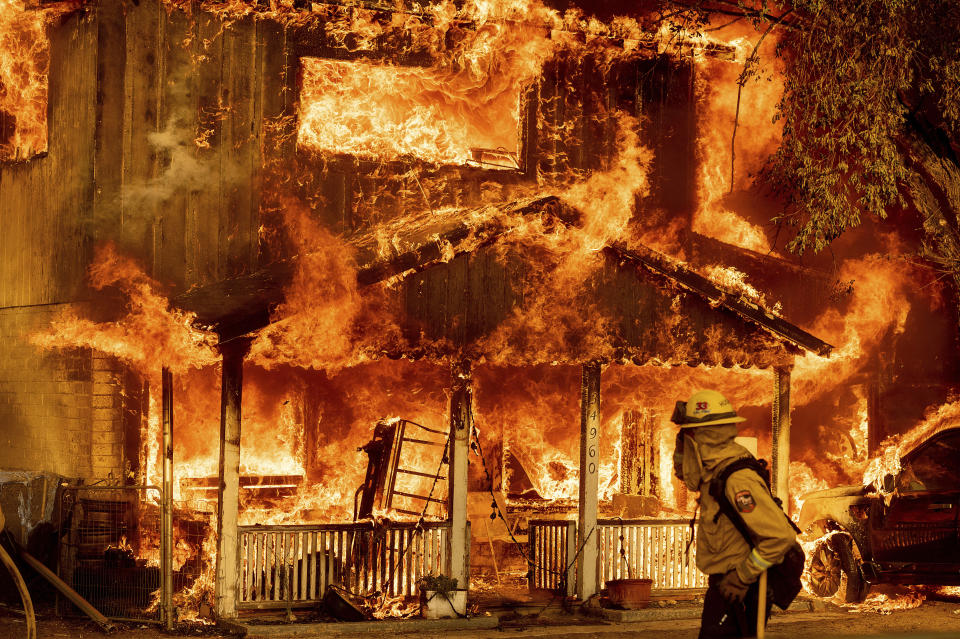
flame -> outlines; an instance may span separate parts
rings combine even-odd
[[[766,296],[752,285],[748,283],[746,274],[732,267],[713,265],[703,269],[706,276],[725,289],[739,294],[750,301],[778,315],[782,314],[782,306],[779,301],[771,305],[767,303]]]
[[[401,618],[408,618],[420,612],[420,603],[403,596],[392,597],[385,594],[381,594],[365,602],[369,609],[372,617],[376,619]]]
[[[800,461],[791,461],[789,466],[790,496],[793,501],[793,514],[798,517],[803,504],[804,496],[811,492],[828,488],[829,486],[826,481],[817,476],[812,468],[805,463]]]
[[[355,52],[376,50],[378,40],[400,28],[411,41],[402,51],[432,60],[430,67],[403,67],[362,62],[304,59],[298,144],[325,152],[371,157],[385,162],[410,155],[437,164],[463,164],[484,159],[475,149],[499,150],[502,158],[518,152],[519,115],[522,91],[537,77],[542,64],[555,47],[544,25],[558,22],[558,16],[535,1],[472,1],[458,7],[452,2],[439,2],[426,6],[424,17],[399,12],[385,25],[373,11],[355,10],[349,21],[326,23],[334,41]]]
[[[37,10],[26,10],[23,0],[0,0],[0,159],[24,160],[47,150],[47,115],[49,43],[44,29],[50,13]]]
[[[433,68],[397,67],[361,62],[350,62],[305,58],[298,142],[301,146],[328,152],[392,161],[409,155],[437,164],[466,164],[479,158],[473,149],[502,149],[515,155],[518,147],[520,87],[507,87],[503,94],[492,96],[485,85],[457,87],[463,94],[454,96],[449,105],[446,100],[449,87],[464,84],[458,77],[461,73],[466,81],[472,79],[470,71],[439,71]]]
[[[285,292],[285,300],[274,313],[273,322],[258,334],[251,347],[248,359],[266,368],[287,364],[332,371],[368,361],[388,344],[402,342],[396,319],[395,302],[388,299],[385,287],[368,286],[362,298],[358,292],[357,269],[352,250],[345,242],[317,223],[304,207],[291,203],[282,210],[289,235],[297,242],[299,258],[293,280]]]
[[[354,492],[362,481],[367,458],[360,450],[378,419],[399,416],[443,430],[450,371],[430,361],[387,361],[383,353],[409,353],[409,335],[399,328],[400,305],[391,285],[357,286],[358,258],[350,244],[316,221],[324,195],[308,175],[336,154],[405,165],[396,174],[349,203],[359,225],[369,225],[382,257],[398,252],[402,242],[396,227],[382,221],[394,209],[440,216],[470,208],[464,222],[476,228],[500,214],[492,204],[555,193],[584,214],[579,228],[551,225],[540,215],[503,217],[504,237],[493,249],[505,265],[517,258],[530,265],[520,294],[525,302],[477,346],[476,418],[491,465],[511,458],[502,481],[504,492],[528,479],[531,492],[560,508],[577,497],[579,480],[579,362],[614,358],[611,323],[584,288],[605,266],[602,249],[611,243],[670,245],[684,220],[635,238],[630,222],[649,213],[635,204],[647,192],[652,153],[639,142],[647,123],[599,103],[595,119],[609,122],[616,151],[599,170],[572,169],[564,151],[557,151],[522,184],[489,180],[469,194],[450,177],[419,166],[478,164],[493,150],[505,162],[517,154],[521,99],[538,81],[551,56],[595,56],[599,74],[645,50],[694,55],[700,88],[698,203],[691,230],[755,251],[771,249],[762,225],[771,207],[751,199],[749,178],[779,139],[779,128],[769,122],[781,80],[747,85],[741,97],[735,182],[730,185],[730,141],[740,64],[701,55],[718,42],[682,29],[645,32],[634,19],[618,18],[607,25],[574,12],[559,14],[532,1],[437,2],[410,12],[381,13],[358,7],[319,7],[299,12],[281,1],[260,12],[250,3],[203,3],[227,21],[255,12],[285,22],[319,24],[331,43],[358,58],[351,62],[305,58],[297,124],[284,117],[266,124],[267,144],[280,147],[292,130],[312,161],[265,166],[262,241],[276,255],[296,255],[294,276],[269,326],[257,335],[244,368],[241,474],[286,477],[282,495],[267,498],[253,489],[241,490],[241,523],[284,524],[351,520]],[[907,249],[892,241],[843,259],[837,278],[856,282],[848,295],[809,317],[806,327],[837,347],[831,358],[798,357],[793,374],[793,408],[814,423],[793,433],[818,439],[796,446],[789,473],[798,510],[801,494],[844,480],[876,481],[893,468],[911,444],[954,421],[960,411],[956,402],[938,408],[910,433],[889,441],[877,457],[866,459],[867,401],[860,385],[891,340],[907,332],[909,311],[934,294],[915,290],[915,273],[899,258]],[[150,484],[160,483],[159,366],[175,371],[175,490],[182,512],[211,511],[210,495],[187,482],[217,477],[220,409],[219,369],[214,335],[195,325],[194,316],[171,307],[159,284],[111,246],[99,247],[90,273],[93,290],[119,289],[128,312],[116,322],[89,319],[73,308],[32,341],[43,348],[88,347],[116,357],[151,380],[150,410],[143,433],[141,469]],[[602,500],[616,493],[626,411],[656,411],[660,515],[688,513],[691,499],[673,477],[671,456],[676,428],[666,420],[673,403],[700,388],[720,388],[747,420],[741,434],[757,437],[761,456],[769,455],[772,375],[767,369],[607,366],[602,376],[599,484]],[[39,103],[47,52],[35,50],[26,73],[0,66],[0,111],[17,114],[16,148],[40,149],[39,133],[29,134],[30,110],[7,108],[5,99]],[[212,600],[214,523],[203,540],[177,540],[175,565],[183,570],[202,553],[201,572],[177,602],[189,610]],[[764,308],[782,292],[753,286],[737,269],[720,264],[703,269],[714,281]],[[0,61],[11,61],[9,33],[25,20],[34,35],[42,32],[41,12],[26,14],[14,0],[0,0]],[[539,106],[543,140],[559,144],[578,133],[548,123],[549,100]],[[433,474],[436,456],[409,448],[403,467]],[[741,34],[726,34],[732,57],[742,63],[752,46]],[[411,610],[401,599],[376,602],[375,615],[405,615]],[[408,55],[431,66],[373,64],[383,46],[393,63]],[[188,146],[209,144],[204,130],[183,139]],[[409,491],[424,494],[432,483],[426,477],[409,485]],[[25,79],[34,94],[15,95],[8,88]],[[454,246],[446,242],[442,260],[454,259]],[[306,204],[289,196],[295,188],[305,192]],[[877,599],[877,609],[899,604]]]
[[[902,593],[892,594],[877,593],[869,595],[863,603],[857,604],[848,604],[843,606],[852,612],[860,612],[877,613],[884,615],[900,610],[909,610],[921,606],[927,597],[926,593],[918,588],[908,588]]]
[[[772,69],[760,69],[766,81],[747,80],[738,98],[736,87],[748,58],[747,50],[753,47],[738,24],[719,31],[716,37],[725,39],[736,50],[732,61],[701,56],[697,58],[698,84],[701,88],[699,95],[699,128],[698,149],[702,160],[699,166],[699,206],[694,217],[692,230],[731,244],[762,253],[769,253],[771,246],[764,230],[754,219],[768,220],[770,216],[763,206],[758,212],[755,205],[736,199],[749,190],[752,177],[779,142],[781,125],[773,122],[775,108],[782,91],[782,77]],[[760,54],[771,60],[775,43],[772,38],[762,45]],[[731,163],[735,122],[736,126],[735,161],[735,181],[731,185]]]
[[[113,322],[100,322],[80,317],[75,308],[67,308],[49,329],[31,336],[32,343],[44,349],[85,347],[113,356],[152,375],[157,375],[163,365],[176,372],[215,364],[219,359],[215,351],[215,335],[195,327],[195,315],[172,308],[168,299],[159,292],[159,285],[147,276],[134,260],[119,254],[110,243],[97,249],[89,271],[91,287],[98,292],[110,287],[116,287],[127,299],[127,312],[120,320]]]

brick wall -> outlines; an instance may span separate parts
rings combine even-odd
[[[123,450],[124,446],[124,436],[122,418],[122,404],[121,379],[123,372],[115,359],[94,353],[92,359],[92,388],[91,403],[92,409],[91,432],[91,473],[93,477],[102,478],[110,476],[121,477],[124,466]]]
[[[48,326],[62,309],[63,305],[36,306],[0,309],[0,471],[19,470],[58,474],[65,477],[89,480],[122,476],[124,468],[124,430],[120,367],[113,361],[84,349],[43,352],[29,343],[28,336]]]

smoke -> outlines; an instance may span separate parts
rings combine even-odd
[[[195,197],[199,203],[211,201],[208,194],[228,191],[250,177],[250,163],[236,149],[236,140],[224,134],[223,122],[232,115],[231,107],[223,105],[224,95],[219,96],[219,105],[198,110],[196,96],[192,89],[204,65],[221,64],[214,57],[198,56],[180,64],[174,64],[175,56],[169,56],[165,79],[164,104],[167,110],[162,129],[146,133],[145,148],[136,148],[135,174],[123,183],[115,199],[99,211],[97,221],[107,236],[115,235],[107,226],[115,223],[119,215],[124,227],[124,238],[142,238],[149,228],[163,218],[169,208],[173,215],[190,214],[190,198]],[[139,161],[146,157],[153,159],[150,164]],[[190,43],[177,43],[170,45],[188,47]],[[222,205],[214,198],[211,205],[217,207]],[[134,139],[133,144],[141,144],[140,140]]]
[[[211,183],[222,182],[227,186],[238,182],[242,176],[241,168],[233,162],[222,166],[220,156],[200,157],[197,137],[194,128],[185,124],[179,116],[171,116],[163,130],[149,134],[147,138],[153,154],[160,158],[163,168],[159,174],[153,177],[137,180],[123,186],[122,197],[124,208],[131,210],[152,210],[170,201],[175,195],[196,194],[210,187]]]

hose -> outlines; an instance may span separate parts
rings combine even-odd
[[[37,634],[36,620],[31,597],[22,576],[13,560],[1,544],[0,547],[0,560],[7,568],[16,585],[22,599],[26,620],[26,639],[37,639]]]

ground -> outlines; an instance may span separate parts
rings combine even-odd
[[[880,637],[943,638],[960,636],[960,604],[955,602],[927,601],[917,608],[882,614],[874,612],[852,612],[841,609],[832,609],[821,612],[793,612],[776,615],[771,621],[766,636],[770,639],[828,639],[834,637]],[[692,619],[630,623],[597,622],[568,625],[558,616],[499,629],[401,633],[415,639],[448,639],[452,633],[459,639],[496,639],[504,637],[566,639],[696,639],[698,623]],[[94,639],[105,636],[93,623],[44,617],[39,622],[38,639]],[[398,632],[385,626],[382,632],[350,633],[348,624],[316,624],[317,632],[305,636],[375,639],[397,636]],[[26,635],[23,617],[7,611],[0,611],[0,639],[18,639]],[[110,636],[114,639],[158,639],[171,636],[155,627],[128,625]],[[216,639],[230,637],[211,628],[193,627],[178,636],[204,636]]]

